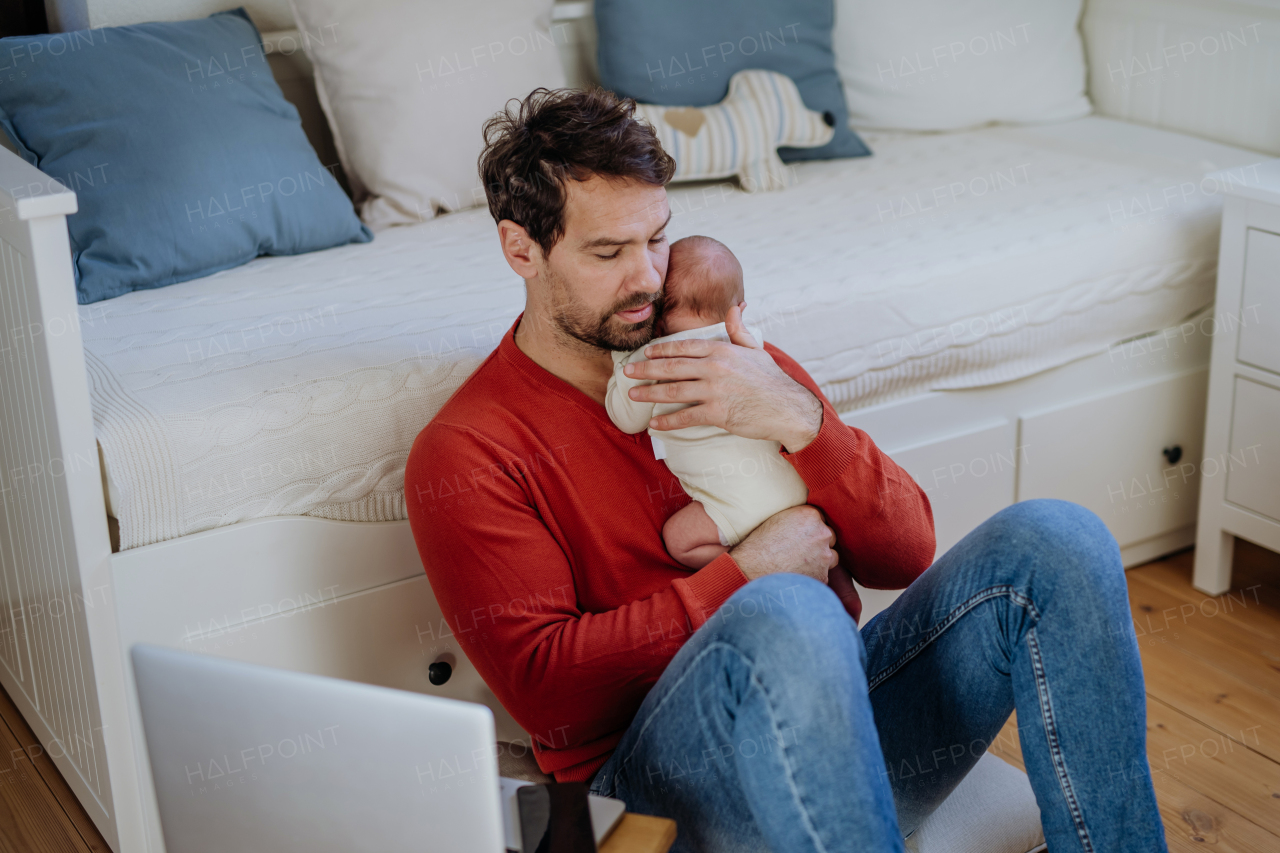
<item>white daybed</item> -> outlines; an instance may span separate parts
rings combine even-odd
[[[419,564],[402,511],[402,463],[414,435],[510,324],[522,302],[521,289],[500,256],[486,211],[477,210],[379,234],[375,242],[292,258],[268,258],[197,281],[76,307],[63,217],[75,210],[74,194],[0,150],[0,388],[4,409],[0,449],[0,564],[8,606],[0,616],[0,678],[110,843],[119,851],[161,850],[126,649],[147,642],[482,702],[494,709],[501,739],[526,738],[459,653],[454,637],[468,627],[441,616]],[[1257,152],[1099,116],[1054,126],[986,129],[954,134],[865,134],[875,157],[796,166],[800,184],[786,192],[748,196],[724,184],[672,188],[672,236],[707,232],[727,242],[743,260],[754,322],[809,369],[850,421],[864,428],[920,481],[934,501],[940,551],[994,511],[1016,500],[1047,495],[1077,500],[1103,515],[1132,564],[1192,543],[1210,319],[1197,312],[1212,302],[1219,196],[1201,177],[1225,168],[1247,183]],[[1083,25],[1093,55],[1122,23],[1141,36],[1145,25],[1118,3],[1094,3]],[[444,656],[455,672],[443,687],[429,684],[426,666]],[[1173,90],[1211,113],[1210,93]],[[119,523],[119,551],[112,553],[106,506]],[[866,593],[868,615],[893,595]]]

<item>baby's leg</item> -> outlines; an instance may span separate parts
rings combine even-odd
[[[722,554],[729,552],[729,547],[722,544],[718,528],[699,501],[694,501],[672,515],[663,526],[663,537],[668,551],[676,561],[691,569],[700,569]]]

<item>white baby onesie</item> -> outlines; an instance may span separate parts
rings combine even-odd
[[[715,426],[701,425],[670,431],[649,430],[656,458],[663,459],[689,496],[700,502],[720,530],[722,544],[736,545],[768,517],[782,510],[807,503],[807,487],[792,465],[779,454],[780,442],[739,437]],[[632,352],[613,352],[614,370],[607,387],[606,408],[613,423],[630,435],[646,429],[651,417],[675,412],[692,405],[687,403],[644,403],[631,400],[628,393],[631,388],[651,384],[653,380],[635,380],[622,373],[626,364],[646,361],[642,348]],[[649,344],[688,339],[730,341],[724,322],[659,338]],[[747,327],[758,342],[764,343],[757,327]]]

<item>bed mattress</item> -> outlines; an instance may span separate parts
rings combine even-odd
[[[745,194],[729,182],[671,187],[671,238],[699,233],[717,237],[738,255],[746,272],[747,318],[806,368],[841,410],[928,390],[964,388],[1016,379],[1103,350],[1118,341],[1171,325],[1212,302],[1221,199],[1205,172],[1236,168],[1244,181],[1258,154],[1097,116],[1056,125],[936,134],[866,133],[874,157],[797,164],[797,185],[782,192]],[[266,258],[195,281],[80,307],[96,429],[123,549],[260,517],[304,514],[340,520],[379,521],[405,518],[402,470],[416,434],[499,340],[523,306],[523,288],[500,254],[493,223],[483,208],[381,232],[373,242],[292,257]]]

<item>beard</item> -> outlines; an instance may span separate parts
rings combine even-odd
[[[662,312],[663,296],[662,291],[652,294],[638,293],[617,302],[602,314],[595,314],[586,306],[571,296],[569,289],[558,275],[551,273],[549,277],[553,296],[552,321],[560,333],[599,350],[629,352],[647,344],[654,338],[657,322]],[[617,312],[639,308],[651,303],[655,306],[649,317],[638,323],[626,323],[616,316]]]

